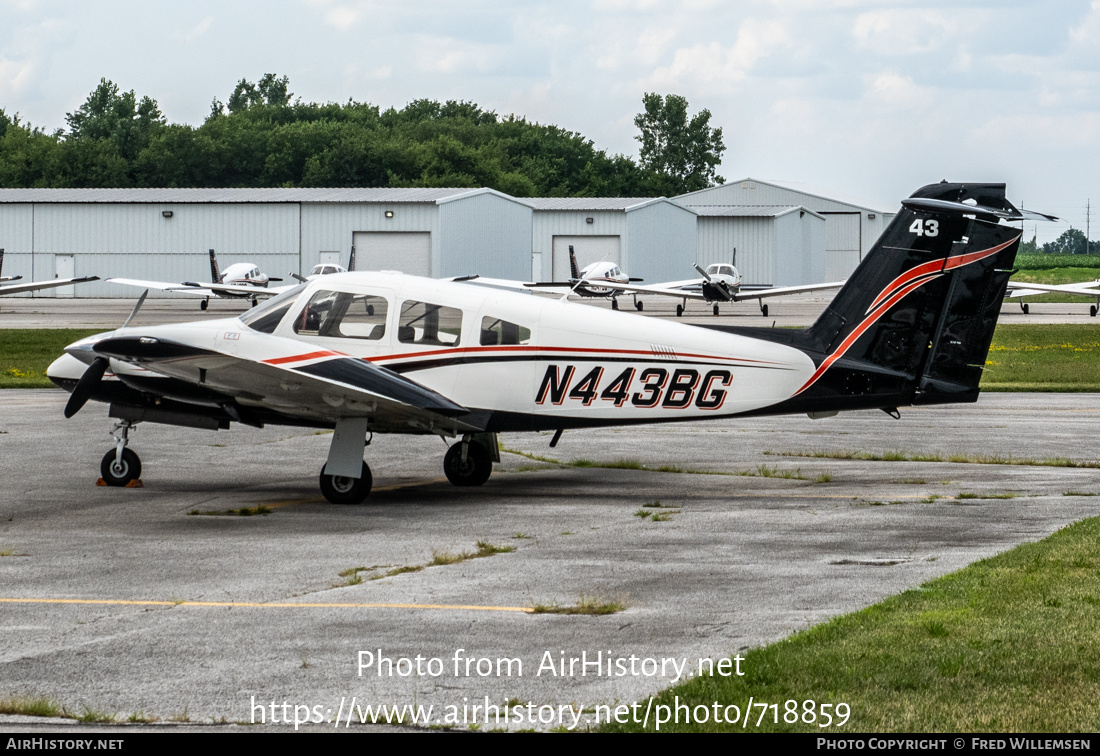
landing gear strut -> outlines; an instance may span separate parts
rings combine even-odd
[[[323,466],[319,478],[319,482],[322,493],[330,503],[353,505],[362,503],[369,495],[372,485],[372,475],[368,465],[363,461],[361,475],[358,479],[350,477],[327,475]]]
[[[485,483],[491,475],[493,461],[490,453],[482,444],[470,441],[468,436],[460,442],[452,445],[448,450],[444,458],[444,471],[449,481],[455,486],[479,486]]]
[[[116,439],[116,448],[105,455],[102,460],[100,470],[102,479],[108,486],[117,487],[123,487],[140,478],[141,470],[141,462],[137,454],[127,447],[129,429],[135,424],[124,420],[115,426],[112,432]]]

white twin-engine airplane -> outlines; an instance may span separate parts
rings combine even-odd
[[[200,302],[200,309],[206,310],[211,296],[251,299],[254,307],[257,303],[258,298],[275,296],[284,288],[268,288],[270,282],[280,282],[284,279],[271,277],[264,273],[255,264],[244,262],[231,264],[223,272],[219,270],[214,248],[209,250],[211,277],[211,283],[186,282],[174,283],[121,278],[107,278],[109,282],[134,286],[147,289],[154,289],[203,298]]]
[[[976,401],[983,367],[1022,232],[1004,222],[1040,216],[1022,213],[1005,199],[1004,184],[938,184],[925,187],[903,202],[901,211],[814,325],[801,330],[692,325],[529,296],[467,282],[434,280],[393,273],[354,273],[326,276],[292,289],[235,319],[125,328],[75,342],[47,371],[51,380],[72,392],[64,413],[70,417],[90,399],[108,402],[117,444],[102,459],[101,474],[108,485],[124,485],[140,476],[140,460],[127,445],[129,428],[144,421],[210,429],[227,428],[233,422],[335,429],[319,485],[331,503],[361,503],[371,490],[371,472],[363,459],[368,433],[413,433],[457,439],[443,458],[445,474],[455,485],[480,485],[488,479],[498,455],[497,433],[556,430],[589,427],[795,413],[821,417],[847,410],[879,408],[896,417],[901,406]]]

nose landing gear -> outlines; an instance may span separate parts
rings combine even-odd
[[[137,454],[127,447],[129,429],[136,424],[129,421],[122,421],[111,430],[116,440],[116,448],[105,455],[101,462],[100,471],[103,484],[112,487],[140,487],[141,461]]]

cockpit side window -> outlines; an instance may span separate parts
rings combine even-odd
[[[367,294],[319,290],[311,297],[309,302],[295,319],[293,329],[298,335],[375,340],[384,338],[389,305],[388,300],[383,296]]]
[[[480,344],[484,346],[505,345],[520,345],[530,343],[531,329],[491,316],[487,316],[482,319],[480,334]]]
[[[462,310],[430,303],[415,301],[404,301],[401,306],[401,312],[398,330],[398,341],[402,343],[444,347],[458,345],[461,334]]]

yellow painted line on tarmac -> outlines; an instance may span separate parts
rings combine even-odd
[[[218,607],[239,608],[290,608],[294,609],[307,608],[345,608],[439,610],[507,612],[533,613],[534,609],[527,607],[514,607],[470,605],[424,604],[381,603],[325,603],[251,602],[177,601],[153,600],[92,599],[7,598],[0,597],[0,603],[63,604],[91,605],[150,606]]]

